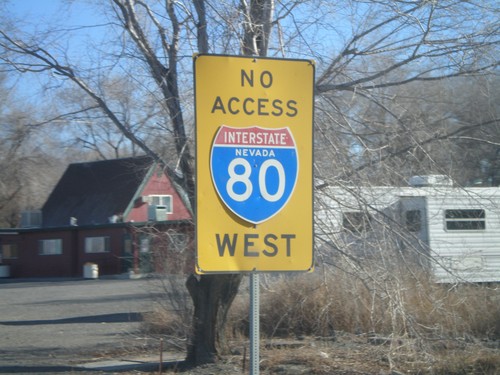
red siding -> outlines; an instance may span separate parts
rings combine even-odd
[[[183,220],[190,219],[191,215],[185,206],[179,195],[167,176],[159,169],[158,172],[154,172],[151,178],[147,183],[140,195],[142,196],[155,195],[172,195],[173,203],[173,213],[168,215],[168,220]],[[144,222],[148,221],[148,203],[138,203],[133,208],[128,216],[123,220],[126,222]]]
[[[133,257],[135,248],[136,264],[140,272],[143,266],[151,272],[162,272],[175,273],[192,272],[194,268],[193,227],[188,223],[180,224],[174,222],[153,228],[148,227],[138,228],[122,223],[97,227],[72,227],[37,230],[22,230],[0,235],[0,243],[7,244],[18,244],[18,259],[4,259],[2,263],[10,266],[10,276],[14,278],[27,277],[83,277],[83,270],[86,263],[97,263],[99,276],[121,274],[130,270],[134,264]],[[85,237],[109,237],[109,252],[93,253],[85,253]],[[43,239],[62,239],[62,254],[54,255],[39,255],[39,241]],[[174,233],[184,233],[187,237],[186,248],[170,248],[168,238]],[[151,234],[150,253],[146,254],[139,253],[139,236]],[[128,248],[133,252],[125,254],[125,238],[136,243]],[[141,265],[143,261],[153,263]]]
[[[4,259],[4,264],[9,264],[11,277],[76,277],[83,276],[83,265],[88,262],[97,263],[100,275],[120,274],[121,270],[121,253],[123,249],[125,228],[111,228],[91,230],[74,227],[67,230],[50,230],[26,232],[15,235],[9,235],[9,242],[18,244],[18,259]],[[86,236],[110,236],[110,251],[105,253],[86,254],[84,245]],[[45,239],[62,239],[62,254],[44,255],[39,255],[39,241]]]
[[[78,265],[79,275],[83,274],[83,268],[86,263],[92,263],[97,264],[99,273],[99,275],[112,275],[121,273],[121,258],[123,254],[126,229],[122,227],[123,228],[109,228],[89,229],[79,232],[78,237]],[[91,253],[85,253],[85,237],[109,237],[109,252]]]
[[[18,258],[6,260],[3,263],[10,264],[10,268],[11,277],[69,277],[74,275],[73,267],[75,258],[71,250],[72,244],[72,233],[68,231],[59,232],[57,231],[50,231],[46,232],[27,232],[16,235],[14,241],[18,246]],[[52,255],[39,255],[39,241],[44,239],[62,239],[62,254]]]

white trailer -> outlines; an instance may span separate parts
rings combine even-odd
[[[404,241],[391,241],[398,246],[408,247],[411,242],[413,248],[433,260],[426,265],[431,268],[436,282],[447,283],[464,281],[469,282],[500,282],[500,188],[494,187],[454,188],[447,181],[430,186],[423,184],[419,187],[330,187],[322,190],[317,196],[316,233],[325,242],[335,242],[335,247],[343,251],[378,251],[373,246],[375,237],[389,240],[389,233],[398,233],[398,237]]]

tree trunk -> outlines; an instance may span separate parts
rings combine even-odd
[[[188,351],[186,361],[190,364],[197,365],[215,362],[220,354],[225,354],[228,350],[228,346],[225,340],[225,330],[227,317],[229,309],[233,301],[237,294],[242,278],[241,274],[220,274],[216,275],[203,275],[198,277],[194,275],[190,275],[187,280],[186,285],[194,304],[193,329],[191,340],[188,345]]]
[[[147,37],[136,14],[136,2],[131,0],[112,0],[120,12],[124,26],[140,51],[150,69],[152,76],[162,92],[175,135],[176,149],[179,159],[179,166],[183,174],[181,184],[187,193],[194,213],[196,214],[194,169],[191,163],[192,158],[183,118],[183,110],[180,100],[177,69],[181,24],[176,14],[173,0],[165,1],[165,9],[168,14],[172,35],[167,41],[161,22],[154,17],[154,13],[150,9],[148,15],[157,27],[162,43],[162,47],[168,57],[168,65],[159,58]],[[186,284],[194,305],[194,312],[191,339],[188,345],[187,362],[196,365],[217,361],[217,356],[228,350],[225,341],[225,325],[229,308],[237,294],[242,277],[241,273],[217,275],[189,276]],[[274,6],[274,0],[252,0],[248,3],[242,2],[247,20],[242,54],[265,56],[267,52],[272,17]],[[198,20],[196,25],[199,53],[209,53],[205,0],[193,0]],[[142,2],[141,7],[149,8]]]
[[[215,274],[200,276],[190,275],[186,283],[194,305],[193,328],[191,340],[188,345],[187,362],[194,365],[215,362],[220,354],[228,352],[228,346],[225,340],[225,332],[227,316],[230,307],[238,292],[242,278],[242,274]],[[248,3],[242,2],[247,21],[244,32],[242,55],[254,55],[265,56],[267,52],[270,32],[272,25],[272,18],[274,7],[274,0],[252,0]],[[195,5],[199,19],[198,28],[198,45],[201,53],[207,53],[208,49],[206,29],[206,14],[203,0],[196,0]]]

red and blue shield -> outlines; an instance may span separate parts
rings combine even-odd
[[[255,224],[261,223],[276,215],[286,205],[293,193],[296,184],[298,173],[298,157],[296,145],[289,127],[274,129],[263,128],[255,126],[244,128],[236,128],[222,125],[217,132],[212,146],[210,163],[212,179],[217,193],[228,209],[245,221]]]

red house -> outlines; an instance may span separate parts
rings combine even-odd
[[[10,277],[75,277],[82,276],[87,265],[97,265],[99,275],[110,275],[133,272],[183,271],[192,261],[193,228],[187,201],[182,191],[167,175],[160,165],[147,156],[70,164],[38,215],[26,216],[21,229],[0,229],[1,265],[8,266]]]

